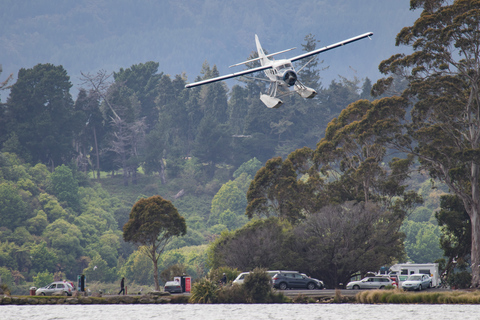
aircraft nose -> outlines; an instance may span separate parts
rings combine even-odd
[[[283,76],[283,81],[289,86],[293,86],[297,80],[297,75],[294,71],[290,70],[286,72],[285,73]]]

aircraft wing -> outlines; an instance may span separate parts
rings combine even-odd
[[[263,66],[255,68],[245,70],[226,75],[213,78],[196,82],[188,84],[185,85],[185,88],[189,88],[198,86],[206,84],[224,80],[244,75],[256,72],[265,70],[271,68],[271,65],[265,65],[267,66]]]
[[[292,58],[288,60],[293,62],[314,55],[342,46],[346,44],[350,43],[369,37],[373,35],[372,31],[367,33],[363,34],[331,45],[311,51]]]

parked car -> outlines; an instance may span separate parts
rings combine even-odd
[[[281,290],[285,290],[289,288],[305,288],[310,290],[317,289],[323,289],[324,287],[323,282],[317,279],[311,278],[304,274],[297,272],[280,272],[273,276],[272,281],[273,287]]]
[[[165,292],[176,293],[182,293],[183,291],[181,285],[178,281],[167,281],[164,286],[164,290]]]
[[[324,289],[325,287],[324,282],[318,279],[309,277],[306,274],[302,273],[300,274],[303,275],[303,276],[311,279],[315,281],[316,283],[317,289]]]
[[[235,284],[243,284],[245,277],[251,272],[241,272],[233,282]],[[273,270],[268,270],[266,272],[269,277],[272,277],[277,274],[283,272],[298,272],[296,271],[291,271]],[[323,285],[323,282],[322,283]]]
[[[69,296],[71,296],[74,290],[74,289],[70,283],[61,281],[56,281],[58,282],[53,282],[46,286],[41,288],[37,289],[35,293],[37,295],[52,295],[56,293],[60,292]]]
[[[242,272],[242,274],[241,272],[233,282],[233,284],[243,284],[244,280],[247,274],[248,276],[249,272]]]
[[[402,289],[407,290],[416,290],[420,291],[423,289],[430,288],[432,285],[432,281],[431,277],[425,274],[411,274],[407,279],[407,280],[402,283]]]
[[[392,285],[392,280],[388,277],[366,277],[362,279],[362,280],[349,282],[346,287],[346,289],[382,289],[389,285]]]

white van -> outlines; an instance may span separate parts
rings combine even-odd
[[[409,275],[414,274],[425,274],[430,276],[432,281],[432,287],[436,287],[440,286],[441,282],[438,263],[419,264],[409,263],[402,264],[396,264],[390,267],[389,271],[389,275],[396,275],[399,280],[399,289],[402,283],[407,279]]]
[[[248,276],[249,272],[242,272],[242,274],[241,272],[233,282],[233,284],[243,284],[244,280],[247,274]]]

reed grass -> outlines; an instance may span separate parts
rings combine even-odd
[[[437,292],[405,292],[399,289],[395,289],[393,290],[368,290],[360,292],[356,296],[356,302],[367,304],[379,304],[383,303],[400,304],[480,304],[480,291],[459,291]]]

